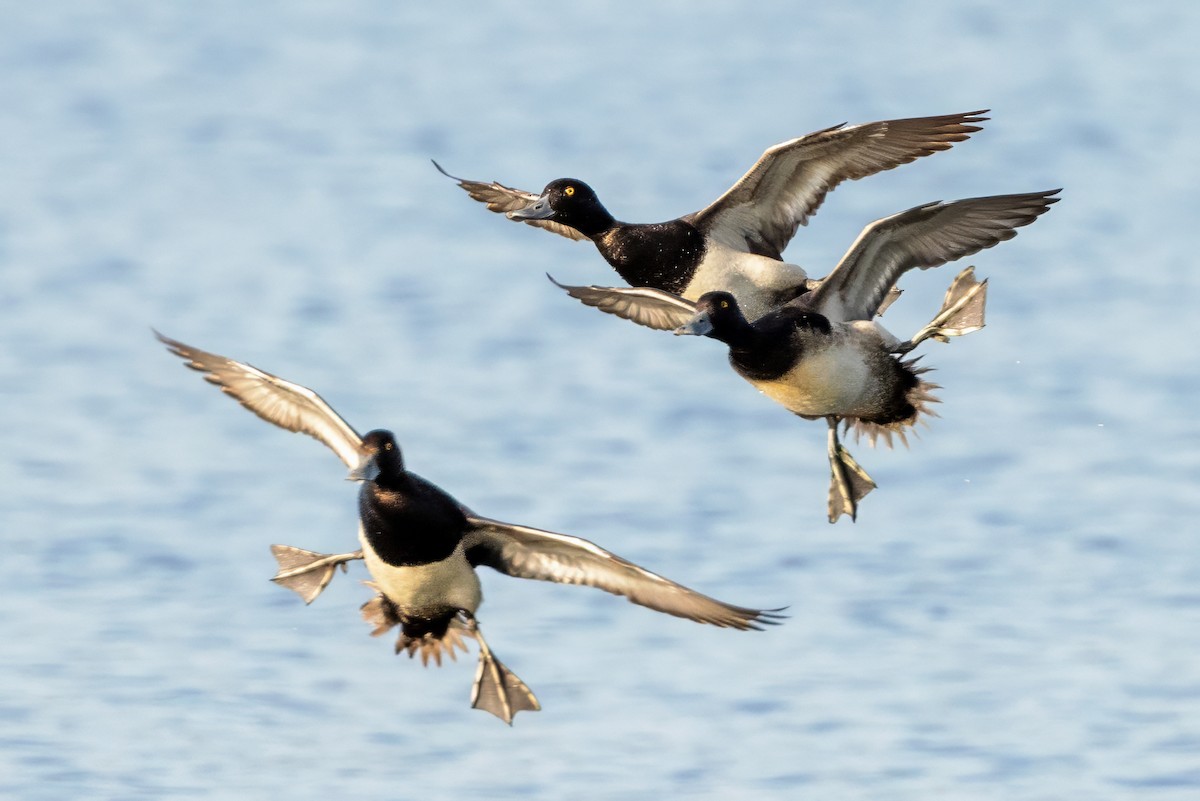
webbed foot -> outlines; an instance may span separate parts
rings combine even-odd
[[[271,550],[279,565],[279,572],[270,580],[298,593],[308,605],[326,588],[332,579],[338,566],[345,572],[346,562],[363,558],[362,550],[344,554],[328,555],[284,545],[272,545]]]
[[[980,282],[974,278],[974,266],[969,266],[959,273],[947,291],[942,308],[936,316],[907,342],[897,348],[897,352],[906,353],[926,339],[932,338],[945,343],[951,336],[960,336],[977,331],[984,327],[987,280]]]
[[[480,655],[471,697],[471,707],[492,713],[511,726],[514,715],[520,711],[538,711],[541,707],[535,696],[525,683],[495,658],[482,636],[474,618],[468,618],[468,630],[477,641],[480,648]]]
[[[840,443],[837,432],[838,418],[828,417],[829,428],[828,453],[831,470],[831,483],[828,501],[828,519],[833,524],[843,515],[848,515],[852,520],[856,520],[857,504],[877,486],[868,474],[857,463]]]

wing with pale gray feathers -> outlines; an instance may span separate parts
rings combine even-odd
[[[471,529],[464,540],[467,556],[473,565],[485,565],[512,577],[588,586],[626,597],[631,602],[665,613],[703,623],[746,630],[777,622],[780,616],[773,610],[757,610],[723,603],[646,570],[583,539],[478,517],[469,517]]]
[[[735,185],[708,207],[694,215],[693,222],[730,247],[779,258],[796,231],[819,207],[827,194],[844,181],[862,178],[949,148],[981,129],[976,123],[986,120],[984,110],[952,115],[873,122],[849,127],[839,125],[770,147],[757,162]]]
[[[645,287],[624,287],[572,286],[560,284],[552,276],[546,275],[553,283],[586,305],[656,330],[672,330],[686,323],[695,315],[696,307],[694,303],[669,292]]]
[[[260,370],[252,366],[195,348],[167,337],[156,331],[155,335],[174,354],[184,359],[187,366],[204,374],[206,380],[216,385],[260,418],[287,430],[306,434],[328,445],[349,468],[357,467],[364,456],[361,438],[321,397],[311,390]]]
[[[495,182],[487,183],[461,179],[446,172],[437,162],[433,161],[434,166],[445,176],[455,181],[475,200],[485,204],[488,210],[499,213],[505,213],[523,208],[538,199],[540,195],[509,187]],[[573,228],[550,220],[541,220],[527,219],[522,222],[547,230],[573,240],[587,240],[587,236]]]
[[[947,203],[929,203],[874,222],[866,227],[836,267],[804,301],[808,306],[834,320],[871,320],[889,291],[904,272],[914,268],[928,269],[974,253],[1016,236],[1017,228],[1030,224],[1058,201],[1056,189],[1042,192],[974,198]]]

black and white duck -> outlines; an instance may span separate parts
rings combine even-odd
[[[826,195],[842,182],[866,177],[947,149],[979,130],[985,110],[966,113],[835,126],[770,147],[744,176],[706,209],[665,222],[650,224],[623,223],[612,216],[588,184],[570,177],[549,182],[540,195],[492,183],[459,179],[436,167],[489,209],[573,239],[590,239],[623,280],[631,286],[657,288],[694,301],[708,291],[728,291],[736,297],[744,315],[751,320],[815,287],[803,268],[783,261],[782,253],[796,232],[821,205]]]
[[[651,609],[711,625],[749,631],[780,620],[779,610],[758,610],[723,603],[651,572],[584,539],[480,517],[432,483],[406,469],[397,440],[389,430],[372,430],[362,437],[315,392],[244,363],[194,348],[155,332],[157,337],[176,355],[263,420],[290,431],[308,434],[331,448],[351,471],[350,478],[362,482],[359,494],[359,551],[328,555],[282,545],[271,546],[281,568],[273,580],[295,591],[309,604],[325,589],[338,567],[362,558],[372,579],[368,584],[377,593],[362,609],[376,636],[400,626],[396,649],[440,665],[444,654],[453,657],[464,635],[477,640],[481,654],[472,691],[472,707],[488,711],[510,724],[516,712],[541,708],[535,696],[522,681],[495,658],[482,635],[475,615],[483,598],[476,568],[486,566],[513,577],[592,586]]]
[[[858,502],[877,485],[838,441],[838,425],[841,421],[874,444],[880,438],[890,446],[894,435],[905,441],[905,432],[930,411],[935,386],[921,377],[928,369],[902,357],[927,338],[945,339],[977,330],[983,326],[986,282],[977,282],[971,267],[956,277],[937,316],[909,340],[901,342],[874,318],[900,275],[914,268],[929,269],[1015,237],[1017,228],[1030,224],[1057,202],[1057,190],[975,198],[946,203],[931,202],[869,224],[820,286],[751,322],[734,294],[723,291],[707,292],[694,301],[660,289],[560,286],[583,303],[649,327],[714,338],[728,345],[730,364],[741,377],[793,413],[808,419],[824,418],[828,424],[828,454],[832,475],[829,503],[830,523],[845,514],[855,519]]]

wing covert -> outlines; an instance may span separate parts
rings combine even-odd
[[[1061,189],[1040,192],[964,199],[948,203],[936,202],[928,203],[871,223],[862,232],[833,271],[825,278],[807,301],[815,309],[840,320],[868,320],[873,317],[896,282],[904,272],[914,268],[927,269],[970,255],[1017,236],[1017,229],[1033,222],[1060,199],[1055,196]]]
[[[712,625],[746,630],[777,622],[776,610],[759,610],[731,605],[704,595],[642,568],[584,539],[478,517],[469,517],[471,531],[464,542],[469,560],[475,565],[484,565],[514,577],[588,586],[626,597],[631,602],[658,611]]]
[[[563,285],[547,274],[550,281],[584,304],[644,326],[658,330],[673,330],[690,321],[696,312],[696,304],[670,292],[646,287],[611,287]]]
[[[979,130],[985,110],[950,115],[881,121],[851,126],[839,125],[769,147],[750,170],[721,197],[695,215],[696,224],[704,227],[729,247],[779,258],[798,228],[820,207],[826,195],[844,181],[859,179],[947,149]]]

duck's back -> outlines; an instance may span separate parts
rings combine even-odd
[[[808,276],[801,267],[767,256],[731,248],[720,242],[709,240],[706,244],[705,253],[681,296],[693,301],[710,291],[726,291],[735,296],[745,317],[751,322],[808,291]]]
[[[753,320],[807,290],[807,275],[803,269],[770,256],[735,248],[705,235],[686,218],[651,224],[617,224],[594,238],[595,244],[604,257],[629,285],[664,290],[694,301],[709,291],[728,291],[736,297],[747,317]]]

